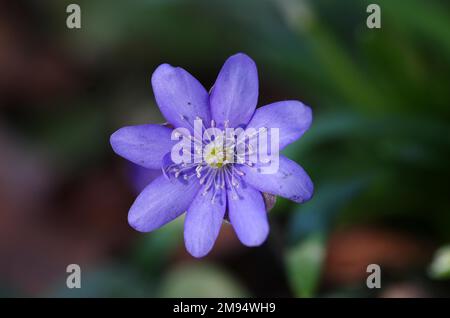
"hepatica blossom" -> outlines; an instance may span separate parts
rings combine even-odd
[[[263,193],[284,197],[299,203],[309,200],[313,192],[313,184],[306,172],[297,164],[278,152],[302,136],[310,126],[312,119],[311,109],[298,101],[283,101],[270,104],[256,109],[258,96],[258,78],[256,64],[247,55],[239,53],[227,59],[209,93],[195,78],[182,68],[162,64],[154,72],[151,80],[157,104],[168,123],[164,125],[148,124],[121,128],[112,135],[110,141],[114,151],[119,155],[143,167],[160,170],[160,175],[144,188],[131,207],[128,216],[129,224],[138,231],[147,232],[155,230],[186,212],[184,227],[184,239],[187,250],[195,257],[205,256],[212,249],[224,219],[229,220],[241,242],[247,246],[259,246],[265,241],[269,233],[268,218]]]

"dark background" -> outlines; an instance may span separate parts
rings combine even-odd
[[[450,295],[450,235],[450,91],[450,17],[448,1],[279,0],[217,1],[155,0],[111,1],[1,1],[0,6],[0,296],[101,296],[260,296],[425,297]],[[271,235],[261,248],[246,248],[239,243],[230,225],[225,225],[211,255],[198,261],[185,252],[182,239],[182,218],[151,234],[136,233],[127,224],[127,211],[142,185],[150,181],[152,176],[115,155],[109,145],[109,135],[124,125],[162,122],[150,85],[150,75],[161,62],[184,67],[209,88],[226,58],[236,52],[247,52],[258,64],[260,83],[259,106],[283,99],[297,99],[313,107],[314,123],[304,137],[285,151],[310,173],[316,188],[314,199],[300,206],[279,198],[270,215]],[[366,267],[373,262],[382,268],[382,289],[372,291],[366,287]],[[66,289],[66,265],[74,263],[82,267],[82,289]],[[382,29],[366,28],[366,6],[373,1],[381,6]],[[66,28],[66,6],[73,2],[81,5],[81,30]]]

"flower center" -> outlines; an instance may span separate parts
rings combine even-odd
[[[206,132],[206,138],[202,140],[198,140],[195,136],[189,136],[189,139],[199,145],[201,149],[195,149],[191,150],[191,154],[203,154],[200,161],[177,163],[170,163],[162,168],[167,177],[181,178],[187,181],[195,178],[202,186],[202,195],[212,194],[211,201],[214,203],[218,194],[222,191],[228,191],[231,199],[236,200],[240,198],[238,190],[242,181],[241,177],[245,175],[238,167],[241,165],[253,166],[252,162],[246,162],[243,155],[252,153],[255,151],[250,145],[246,145],[242,140],[236,140],[237,135],[227,135],[225,131],[219,132],[213,137]],[[256,138],[260,131],[247,136],[249,139]],[[212,119],[210,127],[215,129],[216,123]],[[240,154],[237,150],[239,146],[244,150],[244,154]],[[223,127],[228,128],[228,121],[224,121]],[[205,131],[208,131],[202,122],[201,127]],[[183,115],[182,119],[187,121]]]
[[[225,165],[231,163],[234,155],[234,151],[232,147],[227,147],[219,143],[215,142],[211,142],[205,146],[204,151],[204,160],[210,167],[215,168],[221,168]]]

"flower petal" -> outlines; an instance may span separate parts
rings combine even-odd
[[[130,163],[128,167],[128,175],[134,190],[136,194],[140,193],[145,187],[162,174],[161,169],[150,169],[146,168]]]
[[[254,113],[257,104],[258,94],[258,77],[256,65],[252,59],[243,53],[239,53],[228,58],[221,70],[211,92],[210,101],[212,118],[217,122],[217,126],[222,128],[225,121],[229,120],[229,127],[236,127],[246,125]]]
[[[240,241],[247,246],[260,246],[266,239],[269,232],[269,226],[263,198],[261,193],[254,188],[248,185],[244,187],[239,188],[239,199],[233,199],[231,191],[227,192],[229,217],[231,223]]]
[[[193,182],[185,183],[179,182],[175,180],[168,179],[162,174],[143,190],[137,198],[130,209],[128,216],[128,221],[131,226],[137,230],[143,232],[149,232],[154,230],[173,220],[187,210],[190,204],[200,188],[199,182],[195,179]]]
[[[156,101],[162,113],[169,123],[176,127],[184,127],[193,131],[193,124],[197,116],[201,118],[204,122],[209,123],[211,119],[209,103],[209,95],[205,88],[191,74],[179,67],[173,67],[168,64],[161,64],[154,72],[151,80]]]
[[[175,142],[171,140],[171,134],[172,130],[166,127],[159,125],[152,125],[148,125],[130,126],[121,128],[111,135],[110,142],[114,152],[128,160],[143,167],[153,169],[160,169],[162,165],[162,159],[165,154],[171,151],[171,149]]]
[[[257,129],[265,127],[269,129],[268,134],[270,137],[270,128],[279,128],[279,150],[282,150],[286,146],[301,137],[310,127],[312,120],[312,112],[309,107],[298,101],[282,101],[263,106],[256,110],[254,115],[248,124],[246,128],[253,128]]]
[[[273,194],[284,197],[296,202],[301,203],[310,199],[313,194],[313,184],[310,178],[303,168],[293,161],[281,155],[279,157],[279,167],[277,172],[273,174],[265,174],[259,173],[257,167],[250,167],[243,165],[239,169],[245,173],[243,180],[255,188],[262,192]]]
[[[215,242],[220,231],[225,212],[226,204],[226,191],[220,191],[216,196],[214,202],[212,202],[213,195],[213,191],[208,191],[204,196],[202,190],[200,190],[188,210],[186,216],[184,226],[184,238],[186,247],[190,254],[196,257],[202,257],[209,253]]]

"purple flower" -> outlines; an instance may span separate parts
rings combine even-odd
[[[138,231],[150,232],[171,221],[187,211],[184,226],[184,239],[187,250],[195,257],[205,256],[212,248],[220,230],[224,218],[228,218],[241,242],[247,246],[260,246],[266,239],[269,232],[268,218],[262,193],[268,193],[286,198],[299,203],[309,200],[313,192],[312,180],[299,165],[277,152],[302,136],[310,126],[312,119],[311,109],[298,101],[283,101],[270,104],[256,109],[258,94],[258,78],[256,64],[247,55],[240,53],[230,57],[224,64],[210,93],[191,75],[182,68],[162,64],[153,72],[152,85],[158,106],[170,125],[176,129],[183,128],[194,135],[195,119],[203,121],[202,132],[214,128],[222,130],[233,128],[253,129],[260,134],[266,133],[270,137],[274,136],[274,129],[278,129],[279,149],[264,149],[278,157],[278,169],[271,173],[262,173],[262,164],[236,159],[236,147],[216,147],[214,137],[198,142],[194,136],[190,140],[199,147],[203,154],[200,161],[176,163],[173,159],[172,148],[179,143],[172,138],[178,135],[168,126],[148,124],[121,128],[111,136],[111,145],[117,154],[145,168],[160,169],[161,174],[142,191],[130,209],[128,217],[129,224]],[[261,152],[261,147],[247,152]]]

